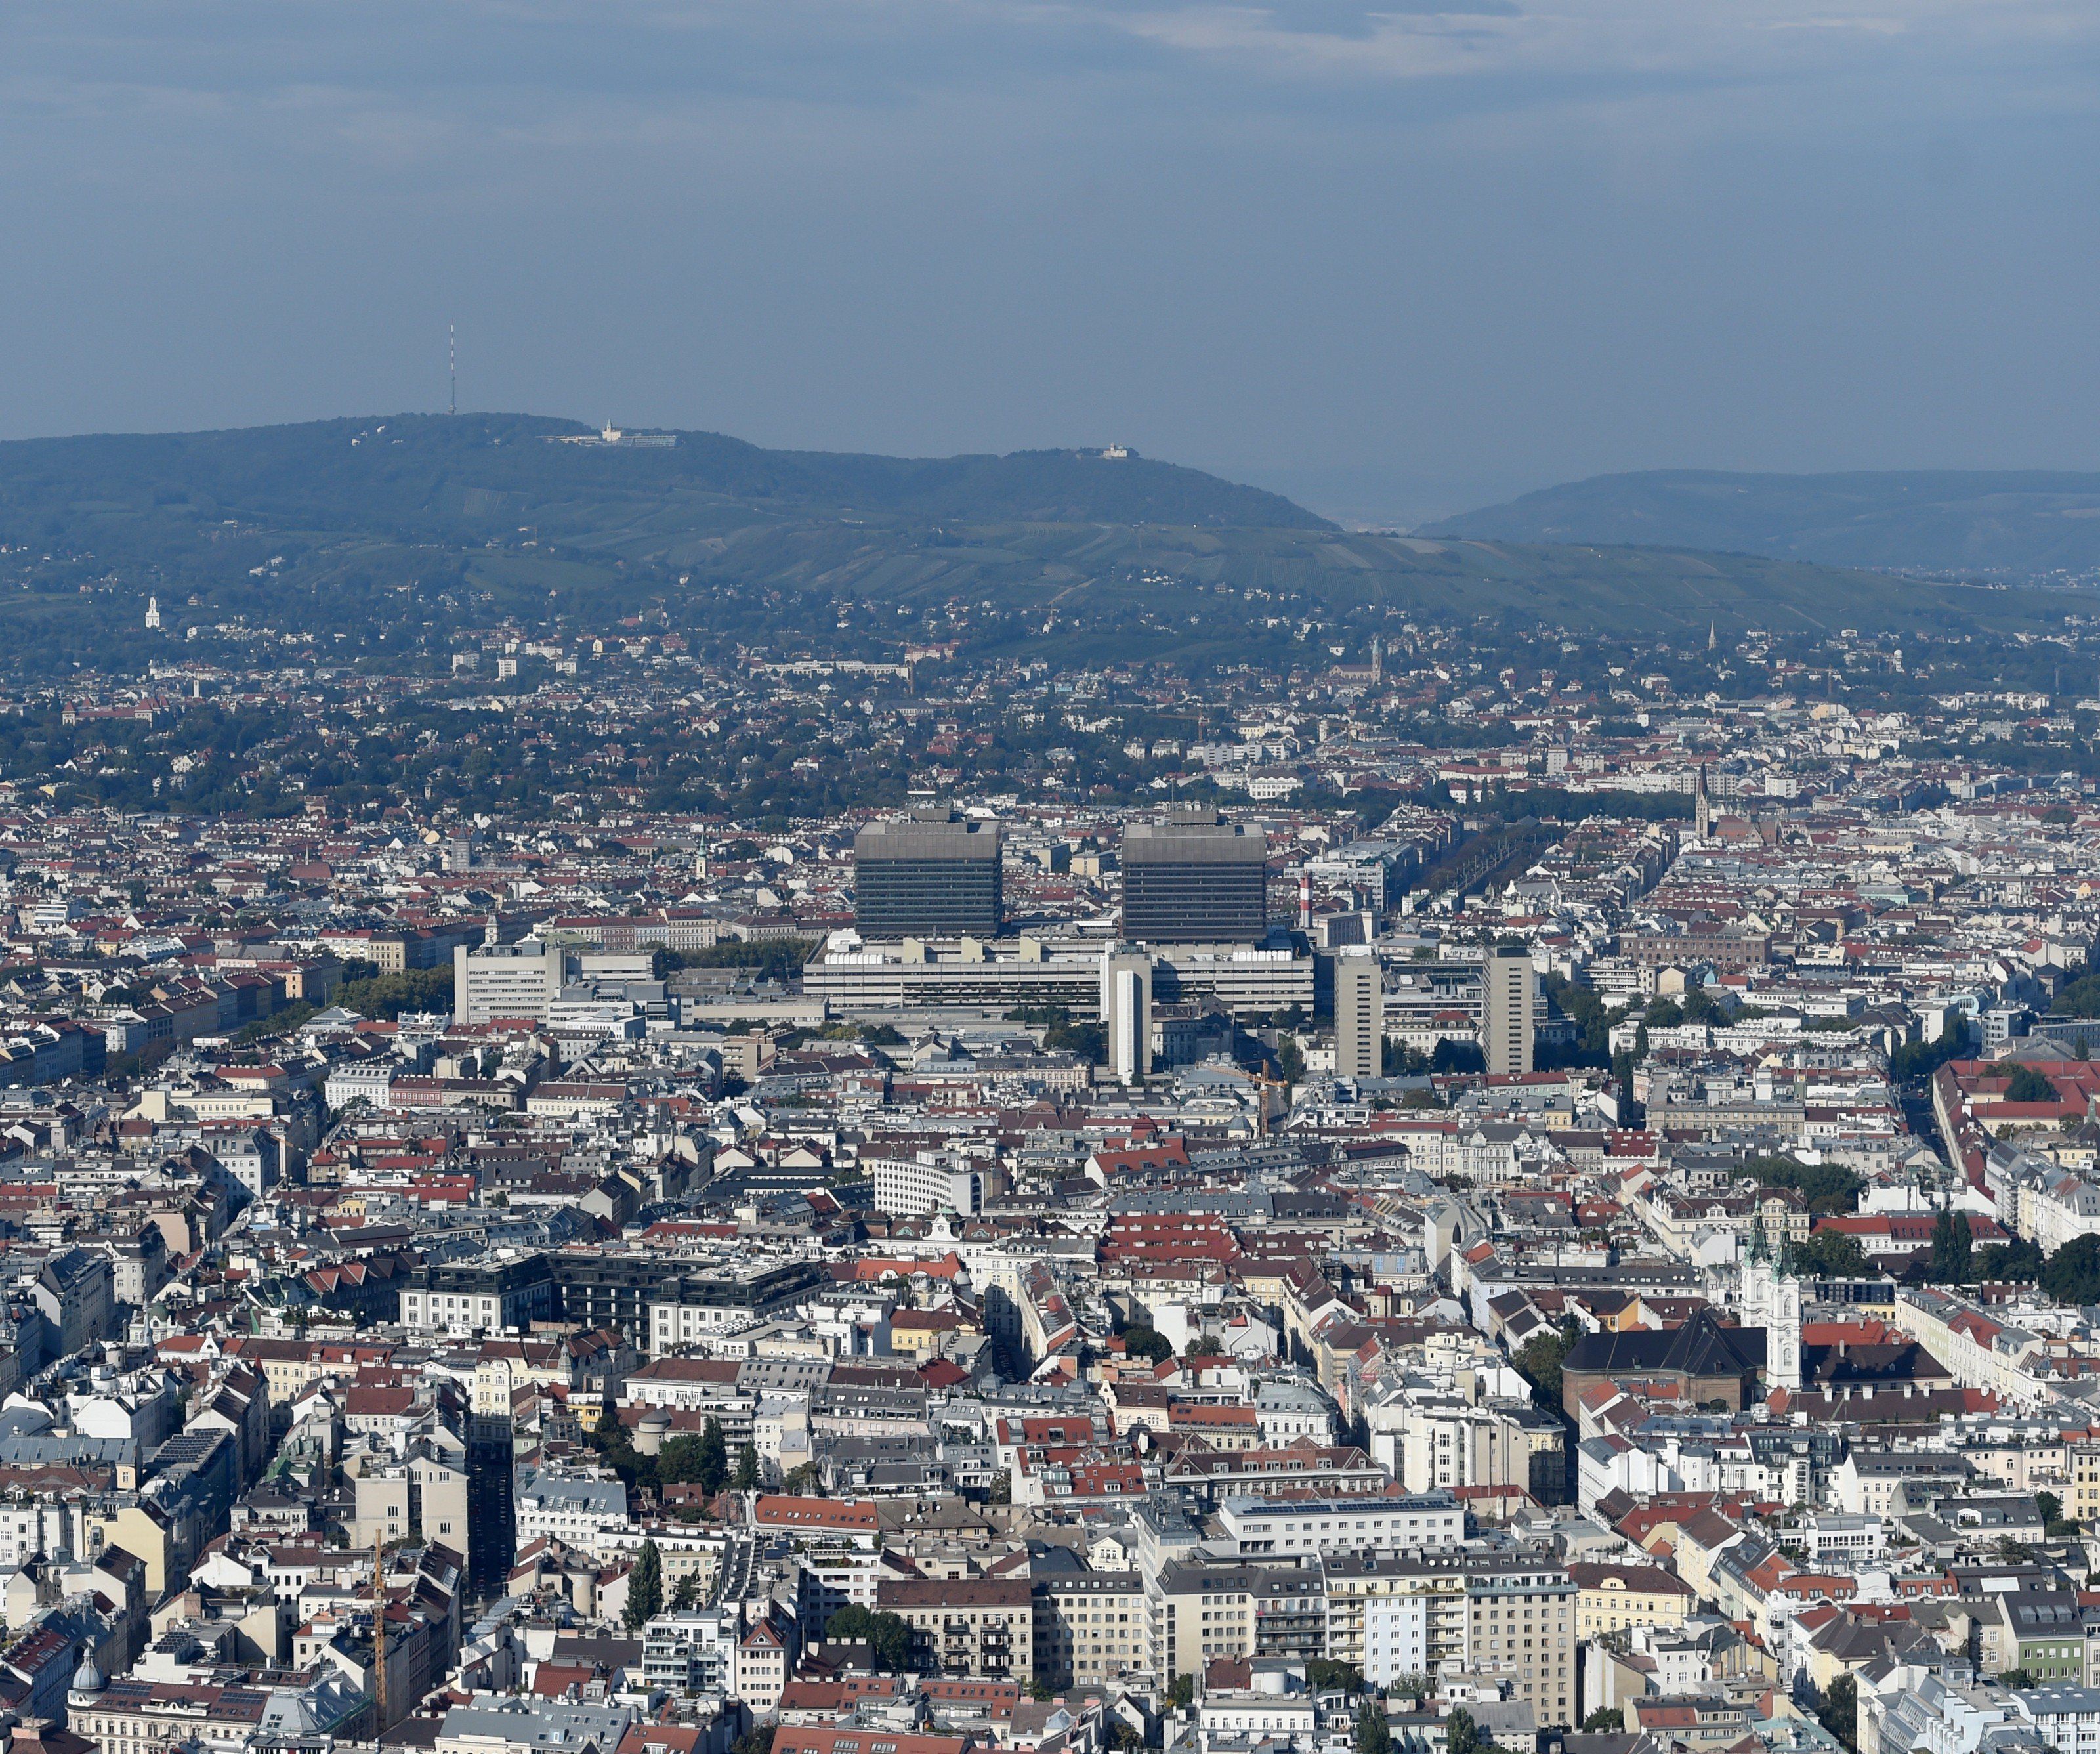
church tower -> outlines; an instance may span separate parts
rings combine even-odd
[[[1771,1390],[1798,1391],[1802,1383],[1802,1297],[1801,1283],[1792,1266],[1788,1247],[1783,1243],[1776,1261],[1771,1256],[1761,1217],[1754,1224],[1752,1246],[1742,1261],[1740,1293],[1743,1326],[1764,1328],[1766,1337],[1765,1381]]]
[[[159,630],[162,625],[162,616],[158,608],[157,595],[149,595],[149,603],[144,618],[144,627],[149,630]]]
[[[1702,842],[1710,839],[1712,826],[1712,810],[1707,777],[1707,765],[1702,762],[1697,769],[1695,791],[1695,832],[1696,838]]]

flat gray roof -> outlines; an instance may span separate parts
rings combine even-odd
[[[1265,861],[1268,850],[1266,832],[1237,823],[1172,821],[1127,824],[1123,831],[1121,847],[1125,864],[1182,863],[1252,865]]]
[[[990,860],[999,855],[1003,836],[999,824],[977,819],[939,821],[906,819],[870,822],[856,833],[854,842],[855,859]]]

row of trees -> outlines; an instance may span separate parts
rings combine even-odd
[[[1978,1246],[1967,1213],[1944,1204],[1935,1215],[1930,1244],[1919,1266],[1926,1282],[1952,1286],[2014,1279],[2038,1284],[2058,1301],[2080,1305],[2100,1301],[2100,1236],[2080,1236],[2049,1257],[2024,1238]],[[1837,1165],[1807,1165],[1789,1157],[1764,1157],[1745,1163],[1743,1173],[1763,1186],[1789,1189],[1802,1195],[1811,1213],[1838,1216],[1854,1211],[1863,1183],[1855,1173]],[[1872,1270],[1859,1239],[1844,1232],[1827,1229],[1816,1231],[1791,1251],[1796,1264],[1805,1271],[1830,1278],[1862,1276]],[[2045,1077],[2036,1075],[2044,1097],[2054,1093]],[[2031,1068],[2023,1067],[2014,1076],[2015,1085]]]
[[[2060,1301],[2080,1304],[2100,1301],[2100,1238],[2082,1237],[2045,1258],[2034,1244],[2022,1239],[1976,1246],[1966,1213],[1943,1207],[1936,1216],[1930,1248],[1921,1261],[1908,1270],[1931,1283],[1959,1285],[2005,1280],[2039,1283]],[[1859,1239],[1839,1230],[1820,1230],[1792,1250],[1794,1263],[1803,1271],[1829,1278],[1860,1277],[1873,1270]]]
[[[2001,1281],[2034,1283],[2058,1302],[2081,1306],[2100,1301],[2100,1235],[2076,1237],[2046,1257],[2033,1242],[2016,1237],[2001,1244],[1976,1245],[1967,1213],[1943,1206],[1935,1216],[1931,1240],[1922,1265],[1925,1280],[1935,1284],[1963,1285]],[[1868,1270],[1865,1256],[1855,1239],[1839,1232],[1820,1231],[1794,1252],[1797,1262],[1808,1270],[1831,1277],[1858,1276]]]

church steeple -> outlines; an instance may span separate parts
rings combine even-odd
[[[1803,1288],[1793,1264],[1791,1233],[1782,1230],[1776,1259],[1771,1254],[1761,1213],[1754,1218],[1751,1246],[1742,1258],[1740,1292],[1741,1319],[1745,1327],[1763,1329],[1766,1342],[1764,1376],[1768,1390],[1796,1391],[1802,1386]]]

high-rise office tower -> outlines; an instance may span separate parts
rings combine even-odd
[[[870,823],[855,837],[855,924],[863,936],[879,939],[968,935],[991,939],[999,930],[1003,910],[1002,836],[996,823],[962,818],[952,809],[915,809],[904,819]]]
[[[454,1020],[461,1025],[481,1024],[498,1018],[544,1019],[579,965],[577,957],[560,945],[530,938],[512,943],[486,943],[474,947],[454,946]]]
[[[1493,1075],[1528,1074],[1534,1067],[1534,1039],[1538,1007],[1536,977],[1528,947],[1520,944],[1495,947],[1487,957],[1483,974],[1482,1041],[1488,1072]]]
[[[1124,829],[1122,845],[1122,934],[1126,940],[1153,943],[1255,943],[1267,934],[1265,833],[1225,821],[1214,809],[1177,809],[1162,822],[1132,824]]]
[[[1112,1073],[1124,1085],[1141,1084],[1150,1068],[1151,1034],[1152,965],[1149,956],[1110,948],[1104,952],[1101,965],[1101,1017],[1107,1035],[1108,1063]]]
[[[1360,947],[1343,950],[1335,958],[1334,978],[1335,1071],[1337,1077],[1354,1079],[1380,1076],[1383,1060],[1383,990],[1381,966],[1375,954]]]

